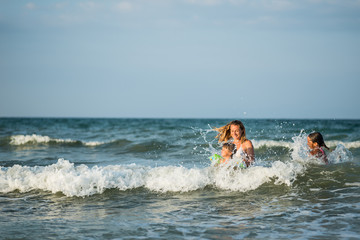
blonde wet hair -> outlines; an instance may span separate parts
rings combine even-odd
[[[219,128],[215,128],[213,129],[219,132],[215,138],[219,138],[219,142],[226,142],[232,138],[231,135],[231,125],[235,125],[240,127],[239,128],[241,132],[240,140],[241,144],[247,141],[245,128],[242,122],[238,120],[234,120],[224,126],[223,126]]]

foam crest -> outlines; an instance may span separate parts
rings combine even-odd
[[[338,145],[337,145],[336,149],[330,153],[329,152],[328,159],[330,163],[336,163],[334,164],[351,161],[353,160],[353,156],[352,154],[344,145],[340,144]]]
[[[295,136],[292,138],[293,142],[291,146],[291,158],[293,161],[302,162],[304,163],[305,162],[309,159],[309,148],[307,144],[307,134],[302,129],[298,136]]]
[[[95,166],[91,168],[85,165],[74,166],[74,164],[64,159],[59,159],[57,163],[45,167],[39,166],[31,167],[16,165],[7,169],[1,169],[0,174],[0,192],[4,193],[18,190],[21,192],[27,192],[36,189],[47,191],[54,193],[61,192],[67,196],[87,196],[95,194],[99,194],[109,188],[117,188],[121,190],[125,190],[140,187],[144,185],[144,178],[147,168],[133,164],[126,166],[115,165],[103,167]]]
[[[189,169],[182,167],[166,166],[168,167],[158,167],[150,170],[147,176],[146,180],[145,187],[151,190],[162,192],[169,192],[167,191],[176,192],[186,192],[201,189],[210,184],[211,183],[211,179],[208,168],[202,169],[195,168]]]
[[[10,144],[13,145],[19,145],[41,143],[49,143],[50,141],[59,142],[72,142],[69,138],[68,140],[60,139],[51,139],[51,138],[47,136],[43,136],[34,134],[30,135],[19,135],[11,136],[11,139]]]
[[[286,184],[284,185],[290,186],[300,172],[303,172],[305,168],[300,164],[277,162],[272,163],[271,167],[255,166],[247,169],[235,170],[227,165],[216,167],[210,167],[202,169],[195,168],[187,169],[183,167],[173,167],[175,166],[162,167],[151,169],[147,175],[145,182],[145,187],[150,190],[162,192],[185,192],[197,190],[200,190],[208,186],[214,187],[223,190],[239,191],[244,192],[256,189],[265,183],[273,182],[277,185]]]
[[[92,147],[102,145],[106,143],[104,142],[95,141],[92,141],[88,142],[82,142],[83,145],[87,146],[91,146]]]
[[[266,140],[252,140],[252,141],[254,148],[267,147],[282,147],[291,148],[293,143],[284,141]]]
[[[47,136],[33,134],[31,135],[17,135],[11,136],[10,140],[10,144],[13,145],[18,146],[28,144],[38,144],[59,143],[74,143],[81,142],[83,145],[88,146],[96,146],[104,144],[104,142],[93,141],[87,142],[78,141],[70,139],[59,139],[51,138]]]
[[[85,165],[76,166],[68,161],[60,158],[57,163],[47,166],[37,166],[33,167],[14,165],[13,167],[0,169],[0,192],[5,193],[17,190],[21,192],[26,192],[37,189],[48,191],[54,193],[61,192],[67,196],[78,196],[83,197],[102,193],[107,189],[118,189],[122,191],[143,187],[152,191],[161,192],[185,192],[204,189],[207,186],[218,188],[223,190],[240,191],[246,191],[253,190],[265,183],[273,181],[276,184],[285,184],[289,186],[296,178],[297,174],[304,169],[293,163],[285,163],[278,161],[272,163],[271,167],[255,166],[248,169],[238,170],[234,170],[228,167],[186,168],[181,166],[151,167],[140,166],[135,164],[123,165],[95,166],[91,168]]]
[[[271,140],[252,140],[254,147],[254,148],[267,147],[279,147],[292,148],[294,144],[294,142],[279,141]],[[335,148],[339,145],[342,145],[348,149],[353,148],[360,148],[360,141],[345,142],[341,141],[334,140],[328,141],[325,140],[326,145],[331,148]],[[305,134],[302,134],[301,137],[306,140]]]
[[[328,141],[325,140],[326,145],[331,148],[336,147],[340,145],[341,145],[348,149],[353,148],[360,148],[360,141],[346,142],[338,141],[334,140]]]
[[[290,149],[292,149],[294,142],[283,141],[269,140],[251,140],[255,149],[261,148],[262,147],[266,147],[270,148],[275,147],[282,147]],[[328,141],[325,140],[325,144],[326,143],[328,147],[333,148],[339,146],[337,145],[342,145],[349,149],[352,148],[360,148],[360,141],[345,142],[341,141],[334,140]],[[302,138],[306,140],[307,135],[303,134],[302,133]]]
[[[221,189],[228,190],[245,192],[247,191],[256,189],[265,183],[268,183],[274,181],[274,184],[279,185],[284,184],[290,186],[295,180],[297,175],[305,170],[304,165],[289,162],[285,163],[280,161],[274,161],[270,167],[258,166],[254,166],[247,169],[235,170],[229,171],[228,167],[216,169],[212,172],[214,184],[217,187]]]

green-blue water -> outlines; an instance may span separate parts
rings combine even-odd
[[[240,170],[212,167],[208,157],[214,153],[220,153],[220,146],[214,138],[217,133],[210,129],[229,123],[230,119],[43,119],[0,118],[0,239],[219,239],[266,238],[279,239],[299,238],[304,239],[358,239],[360,231],[360,120],[265,120],[249,119],[243,120],[249,138],[255,146],[256,163],[248,169]],[[309,158],[305,137],[313,131],[320,131],[331,151],[326,151],[330,163],[326,166],[319,160]]]

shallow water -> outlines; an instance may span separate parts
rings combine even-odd
[[[226,124],[230,120],[198,119],[16,119],[2,118],[0,122],[0,235],[4,239],[34,239],[38,238],[73,239],[157,239],[182,238],[195,239],[290,238],[335,239],[339,238],[358,239],[359,234],[360,198],[360,120],[244,120],[248,137],[255,145],[256,164],[249,169],[239,170],[212,167],[208,157],[214,153],[220,151],[220,145],[213,139],[216,134],[211,128]],[[322,132],[328,146],[332,148],[332,152],[327,151],[330,163],[326,165],[315,159],[309,159],[306,147],[306,135],[314,130]]]

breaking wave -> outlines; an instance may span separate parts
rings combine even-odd
[[[293,137],[293,142],[290,146],[292,155],[288,161],[281,161],[277,160],[269,162],[256,161],[254,165],[246,169],[235,169],[229,165],[217,167],[209,166],[187,168],[182,166],[168,166],[154,167],[139,165],[134,163],[126,165],[90,166],[82,164],[77,166],[69,161],[61,158],[55,163],[47,166],[34,166],[34,167],[15,165],[11,167],[0,167],[0,192],[5,193],[15,191],[26,192],[38,189],[55,193],[60,192],[67,196],[76,196],[83,197],[102,193],[107,189],[116,189],[123,191],[131,189],[142,188],[157,192],[186,192],[199,190],[209,187],[225,190],[245,192],[256,189],[266,183],[272,183],[276,185],[282,185],[291,186],[298,176],[304,174],[311,164],[323,165],[322,161],[309,157],[305,136],[302,132],[299,136]],[[328,156],[330,164],[352,161],[352,153],[344,146],[339,144],[334,151],[330,152]],[[33,141],[51,142],[56,140],[36,135],[27,139],[22,137],[15,138],[16,144],[25,143]],[[62,141],[73,141],[71,140],[58,140]]]
[[[150,167],[133,164],[127,165],[120,165],[98,166],[89,167],[85,165],[76,166],[72,163],[63,159],[59,159],[57,163],[46,166],[38,166],[32,167],[16,165],[8,168],[2,168],[0,172],[0,192],[4,193],[18,190],[21,192],[27,192],[36,189],[47,191],[54,193],[61,192],[67,196],[86,196],[103,193],[107,189],[115,188],[122,191],[137,188],[143,187],[149,190],[159,192],[185,192],[203,189],[208,186],[226,190],[239,191],[243,192],[255,189],[267,182],[275,180],[274,184],[284,184],[290,186],[295,179],[298,166],[288,163],[283,163],[279,161],[273,163],[271,167],[255,166],[251,168],[242,170],[234,170],[224,167],[216,168],[212,167],[200,168],[187,168],[179,166]]]

